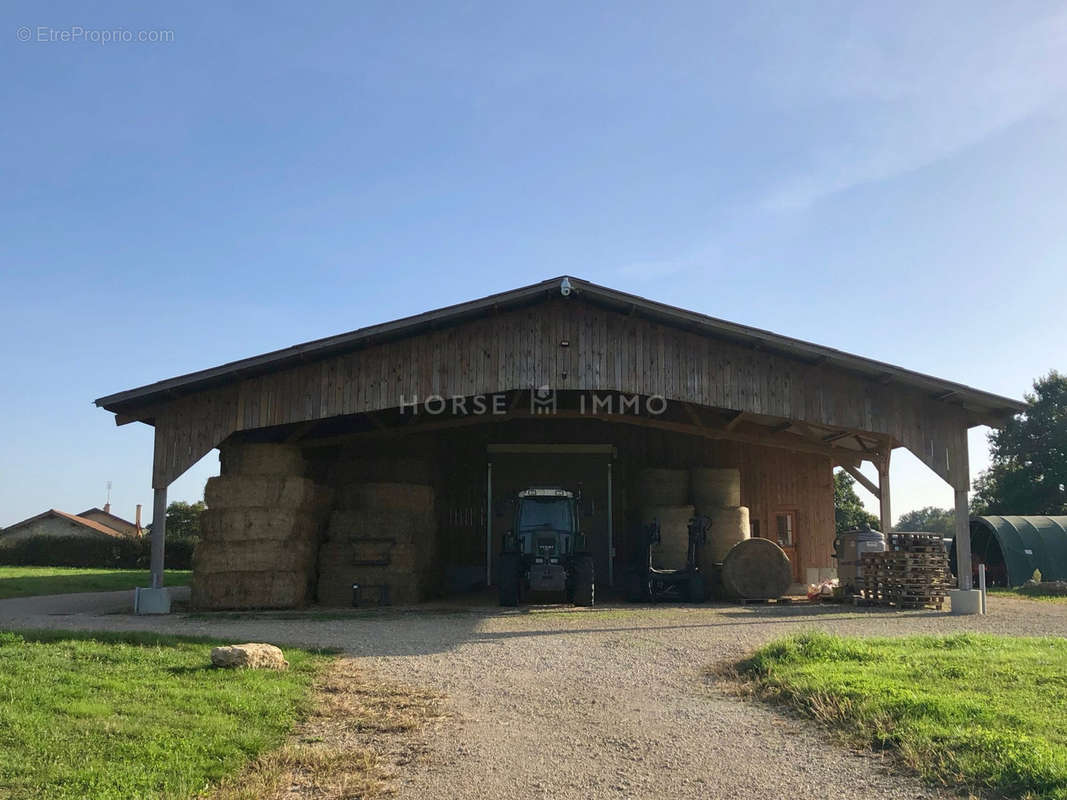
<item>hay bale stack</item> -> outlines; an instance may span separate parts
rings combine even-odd
[[[683,506],[689,502],[689,474],[687,470],[681,470],[657,468],[647,468],[640,471],[638,478],[637,493],[639,504],[643,506]]]
[[[209,480],[204,493],[209,507],[201,516],[201,539],[194,553],[191,604],[197,609],[273,608],[301,607],[312,601],[319,536],[333,493],[301,476],[304,460],[294,458],[294,449],[285,445],[233,445],[224,448],[225,474]],[[235,471],[236,467],[251,469],[250,475]]]
[[[296,608],[307,604],[310,598],[309,579],[305,572],[275,570],[258,572],[221,572],[199,577],[195,571],[191,599],[193,608],[207,610],[266,608]]]
[[[682,569],[686,567],[688,552],[688,525],[694,514],[694,507],[689,505],[667,506],[652,506],[644,506],[641,511],[642,526],[658,520],[660,527],[660,542],[652,546],[652,564],[656,569]]]
[[[318,502],[322,488],[309,478],[290,476],[261,476],[227,475],[211,478],[205,487],[204,498],[208,508],[265,508],[300,509]]]
[[[751,538],[735,544],[725,556],[722,566],[723,589],[728,597],[747,599],[773,599],[785,595],[792,581],[792,567],[784,551],[775,543],[767,539]]]
[[[334,469],[334,484],[340,486],[371,483],[386,483],[432,485],[434,476],[431,461],[425,457],[415,456],[368,456],[353,452],[345,452],[339,457]]]
[[[400,604],[417,602],[426,598],[433,588],[433,569],[436,564],[437,526],[434,491],[430,485],[398,482],[360,482],[340,486],[337,491],[337,504],[327,527],[327,537],[319,552],[318,600],[322,605],[349,606],[353,599],[352,584],[371,587],[387,585],[390,602]]]
[[[292,445],[261,443],[244,443],[238,442],[224,445],[221,450],[222,475],[236,474],[246,476],[299,476],[304,474],[305,460],[299,448]]]
[[[730,508],[722,508],[698,509],[698,513],[709,518],[710,522],[706,544],[701,553],[702,568],[710,569],[711,564],[722,563],[726,555],[735,544],[750,538],[750,516],[748,507],[737,506]]]
[[[690,470],[690,484],[691,500],[698,509],[730,508],[741,506],[741,481],[740,470],[735,468],[718,468],[698,467]]]

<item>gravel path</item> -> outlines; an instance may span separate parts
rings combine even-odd
[[[773,637],[815,628],[847,634],[886,635],[980,631],[1021,635],[1067,635],[1067,605],[991,598],[989,616],[955,617],[933,612],[896,612],[819,606],[601,607],[592,610],[542,608],[514,611],[428,607],[409,612],[369,612],[334,620],[322,615],[299,619],[165,617],[32,614],[0,605],[0,626],[98,629],[135,629],[345,648],[365,666],[403,682],[444,692],[455,714],[428,735],[426,756],[400,772],[399,798],[624,798],[666,793],[675,798],[892,798],[949,797],[898,773],[878,756],[852,753],[821,741],[817,728],[724,693],[701,677],[705,666],[734,659]]]

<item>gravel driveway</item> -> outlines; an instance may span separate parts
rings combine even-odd
[[[435,689],[449,696],[454,715],[426,734],[426,756],[400,770],[399,798],[623,798],[665,793],[677,798],[783,799],[948,797],[898,773],[878,756],[855,754],[821,741],[818,728],[724,693],[701,677],[705,666],[733,659],[776,636],[815,628],[847,634],[887,635],[979,631],[1025,635],[1067,635],[1067,605],[991,598],[989,616],[955,617],[933,612],[897,612],[824,606],[602,607],[595,609],[535,608],[509,612],[494,608],[424,607],[414,611],[368,612],[336,620],[313,615],[302,619],[165,617],[27,614],[24,604],[15,614],[0,601],[0,626],[98,629],[132,629],[345,648],[365,666],[409,684]]]

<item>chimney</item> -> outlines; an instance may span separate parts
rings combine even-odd
[[[135,512],[135,523],[136,531],[138,536],[142,535],[142,527],[141,520],[142,508],[142,504],[137,504]]]
[[[106,513],[110,514],[110,510],[111,506],[110,507],[110,502],[106,502],[103,509],[105,513]]]

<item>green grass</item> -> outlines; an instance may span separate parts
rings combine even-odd
[[[28,596],[131,589],[138,586],[149,586],[151,580],[150,571],[135,570],[23,566],[0,566],[0,599]],[[191,571],[166,571],[164,579],[165,585],[187,585],[191,579]]]
[[[1013,589],[999,588],[987,588],[988,593],[993,596],[1013,599],[1036,600],[1047,602],[1060,603],[1067,603],[1067,596],[1053,594],[1023,587]]]
[[[809,633],[772,642],[738,665],[741,675],[750,679],[761,697],[788,704],[839,731],[849,743],[865,747],[892,748],[928,779],[952,785],[992,789],[1010,796],[1049,800],[1067,800],[1067,640],[1056,638],[1022,638],[970,635],[867,639],[845,638],[819,633]]]
[[[0,632],[0,797],[12,800],[26,798],[127,800],[131,798],[191,798],[253,757],[282,743],[290,728],[307,711],[312,681],[329,660],[326,655],[286,648],[290,669],[284,672],[256,670],[221,670],[210,667],[210,642],[148,634],[81,634],[58,632]]]

